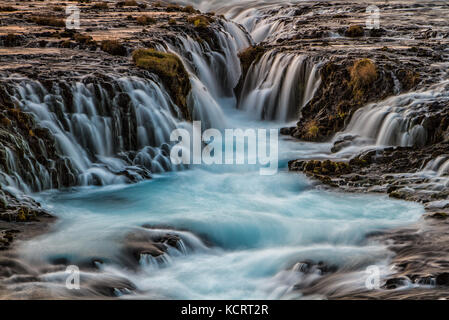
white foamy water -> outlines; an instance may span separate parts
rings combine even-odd
[[[307,260],[329,264],[355,271],[372,264],[385,264],[390,255],[383,246],[367,242],[365,236],[372,231],[395,227],[416,221],[424,211],[418,204],[393,200],[380,196],[339,194],[317,190],[303,176],[283,171],[273,176],[262,176],[252,167],[227,166],[199,167],[195,169],[161,175],[152,180],[134,185],[97,188],[90,187],[67,193],[49,192],[40,196],[53,212],[61,218],[54,232],[23,246],[23,254],[34,266],[65,257],[71,264],[84,265],[93,259],[105,262],[97,275],[121,276],[129,280],[138,288],[121,296],[126,298],[213,299],[276,299],[291,296],[293,285],[305,280],[300,272],[290,270],[296,263]],[[123,265],[122,247],[125,236],[137,232],[156,232],[140,226],[149,225],[166,232],[178,235],[187,249],[173,249],[160,258],[142,257],[138,271],[132,271]],[[329,145],[307,144],[297,149],[295,154],[325,152]],[[291,153],[289,142],[283,141],[280,146],[282,164]],[[47,281],[58,284],[59,277],[47,276]],[[365,279],[351,279],[363,285]]]

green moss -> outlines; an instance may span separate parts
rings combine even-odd
[[[364,97],[367,90],[371,90],[374,83],[377,80],[378,76],[377,68],[375,64],[371,59],[364,58],[356,61],[355,62],[352,67],[349,68],[350,76],[351,79],[349,84],[352,88],[353,92],[353,96],[356,101],[364,101]]]
[[[21,221],[22,222],[27,221],[27,213],[26,213],[24,208],[21,208],[18,212],[17,216],[17,220]]]
[[[311,126],[308,128],[307,135],[312,138],[316,138],[318,136],[319,130],[318,126]]]
[[[352,85],[357,87],[368,86],[372,84],[376,80],[378,76],[377,72],[377,68],[375,64],[371,59],[364,58],[356,61],[350,69],[351,83]]]
[[[317,124],[316,121],[313,120],[308,122],[304,125],[305,137],[307,140],[314,141],[318,138],[320,131],[320,129]]]
[[[189,76],[181,60],[174,54],[162,52],[152,49],[137,49],[132,56],[134,62],[137,67],[145,69],[157,75],[162,81],[165,87],[169,90],[170,94],[174,101],[181,109],[185,118],[191,121],[191,117],[187,107],[187,96],[191,89]]]

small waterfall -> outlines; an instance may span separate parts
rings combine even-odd
[[[193,5],[194,7],[203,11],[213,11],[219,14],[223,14],[229,19],[243,26],[250,34],[255,43],[258,43],[267,40],[273,40],[292,36],[294,32],[295,13],[298,8],[296,6],[292,6],[290,2],[294,2],[295,0],[285,3],[279,4],[279,1],[267,0],[261,0],[257,1],[253,0],[241,0],[237,1],[233,0],[225,2],[221,0],[170,0],[183,5]]]
[[[38,125],[48,130],[56,142],[58,161],[49,158],[47,162],[36,161],[34,153],[26,141],[14,141],[11,145],[21,145],[22,165],[17,167],[20,157],[12,148],[4,149],[6,168],[0,175],[0,184],[27,192],[78,185],[102,185],[135,182],[149,177],[154,173],[183,169],[172,165],[169,159],[170,147],[169,141],[170,133],[179,126],[189,129],[191,125],[181,122],[182,114],[163,87],[156,82],[156,78],[147,80],[135,77],[117,78],[111,75],[102,77],[87,77],[75,82],[59,81],[48,88],[37,81],[25,80],[12,85],[13,91],[10,95],[11,100],[22,110],[33,114]],[[250,36],[239,26],[232,22],[224,21],[214,29],[214,38],[209,41],[197,41],[186,35],[181,35],[163,45],[158,46],[157,50],[174,52],[181,58],[191,76],[192,91],[187,98],[188,105],[194,120],[201,120],[204,128],[225,128],[226,118],[222,109],[226,107],[235,108],[236,100],[233,90],[241,74],[238,52],[251,44]],[[45,143],[41,141],[41,154],[47,158]]]
[[[434,172],[436,176],[441,177],[445,176],[449,176],[449,155],[441,155],[436,158],[429,161],[423,170],[423,172]]]
[[[168,145],[171,131],[181,125],[178,116],[180,112],[163,88],[151,80],[146,80],[131,78],[110,79],[103,83],[86,81],[53,83],[53,87],[48,89],[36,81],[24,81],[17,85],[11,98],[23,111],[32,113],[39,126],[48,129],[56,141],[56,149],[63,162],[58,164],[50,163],[47,167],[35,160],[32,151],[26,152],[23,160],[9,148],[5,148],[8,170],[2,177],[2,184],[12,186],[24,191],[36,191],[73,185],[103,185],[138,181],[147,178],[152,174],[177,169],[173,167],[169,159],[170,146]],[[16,166],[21,162],[30,162],[30,173]],[[30,177],[24,182],[23,177]]]
[[[248,6],[243,4],[239,6],[233,6],[230,10],[226,10],[226,16],[230,19],[244,26],[249,32],[256,43],[273,40],[281,38],[291,37],[295,28],[294,24],[295,20],[294,18],[297,8],[289,6],[285,7],[285,4],[259,4],[256,6]]]
[[[370,104],[356,111],[347,127],[345,131],[337,135],[336,140],[340,140],[346,136],[351,136],[355,137],[352,144],[363,145],[392,146],[416,146],[420,147],[425,145],[429,136],[424,126],[425,119],[424,115],[429,111],[433,104],[446,103],[449,99],[448,81],[435,85],[424,91],[411,92],[389,98],[381,102]]]
[[[315,64],[306,56],[290,52],[279,52],[275,50],[271,50],[263,55],[259,62],[251,66],[245,79],[239,101],[239,108],[246,110],[256,115],[257,119],[274,120],[285,122],[297,118],[299,112],[303,106],[309,102],[318,88],[321,82],[319,71],[319,64]]]
[[[162,268],[171,264],[171,259],[169,255],[165,254],[155,257],[150,254],[141,254],[140,260],[139,263],[142,267],[148,270],[152,270],[153,271]]]

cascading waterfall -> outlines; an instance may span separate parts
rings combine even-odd
[[[351,145],[355,145],[364,146],[368,145],[385,146],[424,146],[427,141],[427,133],[424,126],[425,117],[422,117],[433,103],[447,103],[449,99],[448,80],[437,84],[424,91],[419,91],[407,93],[392,97],[378,103],[372,103],[356,111],[346,129],[341,133],[336,136],[335,140],[341,140],[347,137],[354,137]]]
[[[36,165],[31,175],[41,183],[34,183],[28,187],[35,191],[72,185],[102,185],[137,181],[148,178],[151,174],[175,169],[168,158],[170,132],[180,125],[178,108],[172,102],[165,90],[151,80],[144,80],[136,78],[121,78],[111,83],[112,88],[109,92],[101,83],[78,82],[53,84],[53,88],[48,90],[38,81],[24,81],[18,85],[11,98],[23,111],[32,113],[41,127],[47,128],[55,139],[58,152],[64,159],[66,167],[56,179],[49,179],[52,173],[38,162],[33,160]],[[12,165],[20,158],[8,149],[8,160],[10,164],[10,171],[19,183],[4,178],[3,183],[28,192],[26,183],[22,183],[20,176],[25,174]],[[68,182],[61,181],[63,175],[71,176],[74,181]],[[34,156],[30,153],[25,159]],[[65,99],[64,95],[72,98]]]
[[[222,110],[224,108],[234,108],[236,103],[234,90],[239,80],[241,73],[240,62],[238,58],[238,52],[249,46],[252,42],[248,34],[233,22],[223,22],[222,28],[215,30],[214,34],[219,45],[220,51],[213,50],[207,41],[197,42],[187,35],[183,36],[178,36],[175,42],[168,45],[168,49],[180,57],[187,69],[191,77],[192,90],[189,103],[193,116],[194,120],[205,120],[205,127],[223,128],[225,116]],[[206,115],[206,113],[214,117],[209,119]]]
[[[436,176],[440,177],[449,175],[449,155],[442,155],[428,162],[423,170],[425,172],[434,172]]]
[[[192,4],[201,10],[206,11],[212,10],[219,14],[223,14],[229,19],[245,27],[247,31],[251,34],[252,39],[257,43],[264,41],[275,40],[281,38],[290,37],[295,34],[295,15],[297,8],[291,4],[297,2],[295,0],[280,4],[279,1],[266,0],[258,1],[251,0],[241,1],[229,1],[226,3],[220,0],[204,1],[206,0],[175,0],[174,2],[180,3],[184,5]]]
[[[252,64],[244,81],[239,102],[239,108],[249,111],[259,119],[270,120],[276,120],[284,122],[297,118],[298,114],[302,107],[310,101],[321,82],[319,71],[319,64],[314,63],[311,59],[304,55],[299,55],[292,52],[279,52],[275,50],[271,50],[263,55],[259,62]]]

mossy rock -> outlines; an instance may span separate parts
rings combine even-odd
[[[194,13],[198,12],[197,9],[196,11],[192,5],[189,5],[185,7],[181,10],[184,12],[193,14]]]
[[[132,6],[136,6],[136,8],[139,4],[134,0],[126,0],[124,1],[120,1],[116,3],[116,7]]]
[[[145,69],[157,75],[162,81],[164,85],[168,90],[175,104],[182,110],[184,118],[187,120],[192,120],[190,113],[187,107],[187,97],[191,89],[189,75],[182,62],[177,56],[171,53],[162,52],[152,49],[137,49],[132,56],[134,62],[137,67]]]
[[[88,45],[95,45],[97,44],[96,41],[94,41],[92,37],[88,35],[78,33],[73,35],[73,39],[77,42],[81,44]]]
[[[378,77],[377,67],[373,60],[365,58],[363,58],[354,62],[353,66],[349,68],[351,80],[350,84],[355,88],[367,87],[373,84],[373,83]]]

